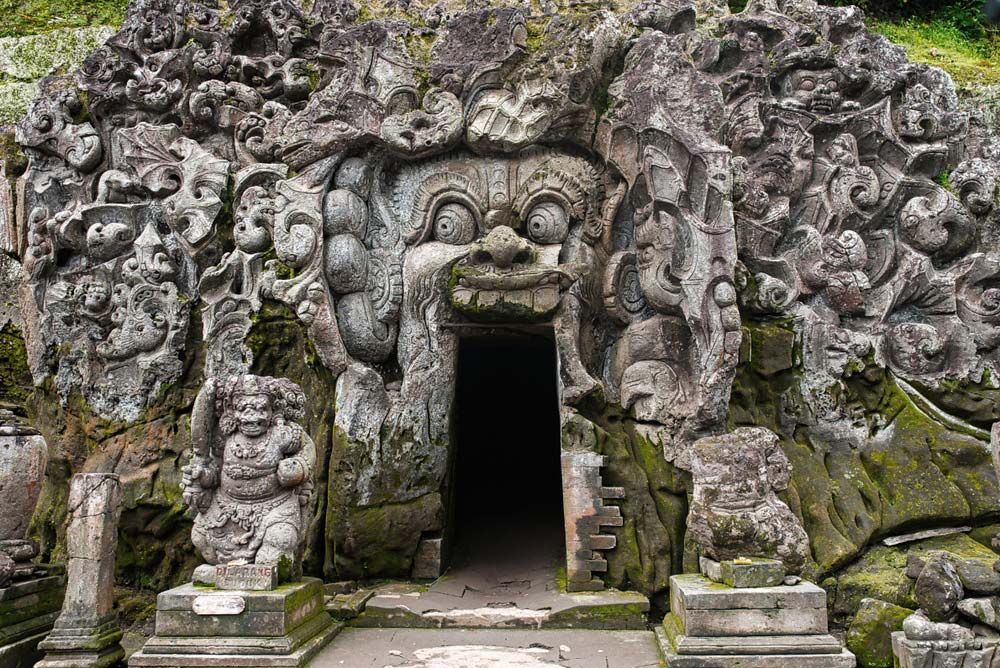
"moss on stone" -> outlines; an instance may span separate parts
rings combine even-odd
[[[913,610],[875,599],[867,598],[862,600],[858,611],[847,630],[846,641],[848,649],[854,653],[861,668],[893,668],[893,656],[891,644],[891,633],[902,629],[903,620],[913,612]]]
[[[128,0],[0,0],[0,37],[15,37],[43,33],[62,28],[77,28],[86,26],[105,25],[118,26],[123,21]]]
[[[32,390],[32,378],[27,362],[27,353],[21,331],[10,322],[0,327],[0,407],[12,409],[19,413],[23,413],[27,399]]]

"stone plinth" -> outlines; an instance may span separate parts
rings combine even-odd
[[[72,480],[69,498],[69,522],[67,530],[67,587],[62,609],[50,634],[38,646],[47,653],[45,658],[37,664],[37,668],[102,668],[116,665],[125,656],[120,641],[122,633],[114,618],[113,611],[114,562],[117,543],[117,526],[121,511],[122,489],[118,476],[113,474],[77,474]]]
[[[339,632],[343,625],[334,622],[324,608],[322,582],[314,578],[305,578],[297,582],[282,585],[272,591],[234,591],[189,584],[158,594],[155,634],[129,661],[129,667],[149,667],[170,668],[208,666],[215,668],[302,667]]]
[[[59,613],[65,591],[65,578],[61,575],[42,575],[32,579],[16,582],[0,590],[0,664],[5,668],[32,668],[43,654],[38,648],[39,644],[51,630]]]
[[[856,658],[828,634],[825,590],[805,581],[793,586],[736,588],[714,582],[702,575],[680,575],[671,577],[671,610],[657,634],[669,668],[854,668]]]
[[[1000,665],[1000,654],[997,650],[998,644],[997,640],[980,637],[970,640],[942,641],[923,641],[906,639],[904,632],[896,632],[892,634],[892,652],[897,659],[899,668],[934,668],[955,666],[961,668],[994,668]]]

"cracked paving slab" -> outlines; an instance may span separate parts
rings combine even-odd
[[[653,632],[643,631],[527,630],[477,629],[374,629],[352,628],[344,631],[310,663],[309,668],[655,668],[663,666]]]

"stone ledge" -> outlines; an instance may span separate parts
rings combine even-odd
[[[701,655],[681,655],[674,652],[666,633],[662,628],[658,628],[655,633],[667,666],[671,668],[856,668],[856,657],[845,648],[835,654],[733,654]]]

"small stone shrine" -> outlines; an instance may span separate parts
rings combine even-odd
[[[122,501],[122,487],[118,475],[108,473],[82,473],[74,476],[70,487],[68,515],[69,519],[66,536],[67,556],[67,590],[61,611],[50,634],[38,645],[47,655],[34,668],[111,668],[119,665],[125,654],[120,642],[123,635],[113,612],[114,567],[118,538],[117,533]]]
[[[195,518],[191,538],[207,563],[195,569],[194,582],[158,594],[155,634],[129,661],[129,666],[201,666],[247,668],[258,666],[302,666],[341,629],[324,609],[322,580],[301,576],[303,540],[313,488],[315,445],[297,421],[303,414],[306,398],[299,386],[286,379],[245,374],[224,380],[208,378],[196,399],[192,417],[192,459],[184,469],[183,495]]]
[[[39,496],[48,458],[46,440],[8,411],[0,410],[0,665],[4,668],[30,668],[41,656],[36,647],[51,629],[63,600],[65,578],[55,569],[33,563],[39,549],[35,542],[24,538]]]
[[[670,582],[670,611],[658,633],[668,668],[854,668],[856,659],[828,631],[826,591],[798,577],[808,555],[807,536],[790,509],[775,493],[787,487],[792,469],[773,432],[760,427],[744,427],[724,435],[702,438],[695,442],[689,459],[694,487],[688,523],[699,554],[701,574],[672,576]]]

